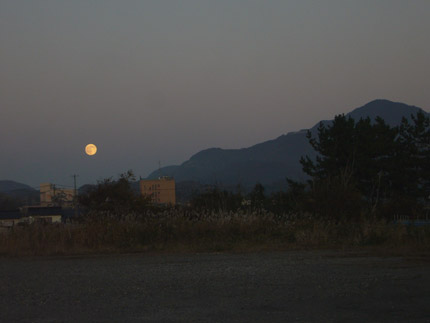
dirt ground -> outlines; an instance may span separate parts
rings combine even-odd
[[[240,254],[229,253],[164,255],[145,254],[54,258],[0,258],[0,322],[178,322],[251,322],[324,321],[385,322],[430,322],[430,262],[428,258],[378,257],[334,251],[291,251],[283,252]]]

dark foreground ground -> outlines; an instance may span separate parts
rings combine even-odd
[[[0,322],[64,322],[101,321],[124,322],[178,321],[247,322],[325,321],[388,322],[398,321],[430,322],[430,262],[425,259],[409,259],[393,257],[384,258],[325,251],[247,254],[139,255],[123,255],[76,258],[0,259]]]

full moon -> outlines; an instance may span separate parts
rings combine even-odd
[[[87,146],[86,144],[85,150],[86,154],[91,156],[96,154],[97,150],[97,147],[93,144],[88,144]]]

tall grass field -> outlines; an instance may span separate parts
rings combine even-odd
[[[390,223],[384,220],[364,220],[353,223],[324,221],[304,217],[280,216],[265,212],[202,212],[178,210],[174,209],[153,213],[125,215],[117,217],[106,214],[89,214],[86,220],[80,223],[54,224],[35,224],[24,226],[16,226],[0,233],[0,254],[6,256],[67,255],[132,252],[202,252],[225,251],[249,251],[327,248],[332,249],[359,248],[375,248],[393,253],[430,252],[430,230],[429,226],[417,227]]]

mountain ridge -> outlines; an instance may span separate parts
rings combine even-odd
[[[249,186],[259,182],[266,185],[285,180],[286,177],[298,180],[305,179],[299,160],[301,156],[307,155],[314,158],[315,154],[306,137],[307,129],[303,129],[298,131],[286,133],[274,139],[262,142],[245,148],[235,149],[210,148],[199,151],[180,165],[167,166],[152,172],[147,179],[152,179],[161,176],[173,176],[177,182],[186,181],[194,181],[204,184],[218,184],[230,186],[237,184]],[[369,117],[373,120],[378,116],[382,117],[390,126],[398,125],[403,117],[410,119],[410,115],[421,111],[427,114],[429,113],[418,107],[382,99],[372,101],[345,114],[356,120]],[[333,120],[322,120],[309,129],[315,136],[320,123],[327,125]]]
[[[0,180],[0,193],[6,193],[19,190],[25,190],[36,191],[35,189],[28,185],[11,180]]]

